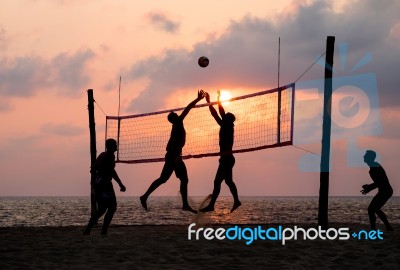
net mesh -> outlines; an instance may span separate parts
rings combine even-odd
[[[286,86],[234,98],[222,103],[226,112],[230,112],[236,115],[233,153],[253,151],[267,148],[292,145],[293,131],[294,93],[295,85],[290,84]],[[144,114],[117,117],[111,116],[106,116],[106,139],[111,138],[118,140],[119,148],[117,154],[117,162],[130,163],[138,163],[163,161],[172,126],[167,119],[167,115],[173,110],[179,115],[185,108],[168,110]],[[182,151],[182,158],[196,158],[219,155],[219,126],[211,115],[207,104],[197,104],[189,113],[184,120],[184,124],[186,132],[186,143]],[[278,121],[279,110],[278,93],[279,91],[281,98],[280,107],[280,121]],[[214,106],[218,112],[217,103],[213,101]],[[278,130],[281,131],[278,137]]]

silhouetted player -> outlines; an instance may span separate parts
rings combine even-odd
[[[100,154],[90,172],[96,172],[95,195],[98,205],[98,209],[90,219],[88,224],[83,234],[90,234],[91,229],[97,222],[100,217],[105,214],[101,234],[106,236],[107,231],[117,207],[117,203],[115,193],[113,188],[112,179],[114,179],[119,185],[122,192],[126,191],[125,187],[122,183],[115,170],[115,158],[114,153],[117,149],[117,142],[113,139],[106,139],[106,151]]]
[[[232,171],[235,163],[235,159],[232,153],[232,151],[234,140],[234,124],[235,118],[234,114],[230,113],[226,113],[221,103],[220,98],[220,93],[218,90],[218,106],[221,117],[220,117],[215,109],[212,105],[209,105],[210,112],[216,121],[220,126],[219,139],[220,153],[219,166],[215,178],[214,183],[214,187],[210,203],[207,207],[200,209],[201,212],[205,212],[214,211],[214,206],[218,196],[220,192],[222,182],[225,180],[225,182],[228,186],[231,192],[234,199],[234,204],[231,210],[231,213],[238,208],[242,204],[239,200],[236,186],[233,180],[233,175]],[[210,103],[210,98],[208,93],[205,93],[207,103]]]
[[[376,156],[375,152],[371,150],[367,150],[364,156],[364,161],[370,168],[369,173],[374,183],[368,185],[368,184],[362,186],[363,190],[360,191],[364,195],[368,193],[373,189],[378,188],[378,192],[372,200],[368,208],[368,212],[372,231],[373,230],[376,230],[376,218],[375,213],[382,220],[385,225],[387,230],[392,231],[393,229],[389,223],[385,214],[381,209],[392,195],[393,194],[393,190],[390,184],[387,176],[384,170],[380,164],[375,161]]]
[[[186,139],[186,133],[184,128],[183,121],[189,112],[195,105],[199,101],[204,97],[204,93],[202,89],[198,94],[197,98],[190,103],[179,116],[175,112],[171,112],[168,116],[168,120],[172,125],[171,135],[166,148],[165,163],[159,178],[152,183],[144,195],[140,197],[141,204],[147,211],[147,200],[151,193],[168,180],[174,171],[177,178],[179,178],[181,182],[180,187],[180,191],[183,203],[182,210],[189,211],[197,214],[197,211],[191,208],[188,203],[187,196],[188,176],[186,167],[181,157],[183,147],[184,147]]]

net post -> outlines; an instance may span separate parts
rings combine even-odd
[[[332,77],[333,61],[335,36],[328,36],[326,44],[327,48],[326,53],[325,74],[324,87],[324,101],[323,118],[322,141],[321,157],[320,170],[320,180],[319,201],[318,220],[318,224],[325,230],[328,226],[328,208],[329,186],[329,172],[330,154],[331,132],[331,109],[332,105],[331,101],[332,95]]]
[[[105,132],[105,138],[104,142],[106,142],[106,141],[108,137],[107,137],[108,123],[108,119],[109,119],[107,115],[106,117]],[[105,145],[104,146],[105,148]]]
[[[294,117],[295,101],[295,83],[294,83],[291,85],[292,89],[292,98],[291,105],[292,103],[291,114],[291,129],[290,140],[293,145],[294,123]]]
[[[280,135],[281,123],[281,97],[280,78],[280,38],[279,36],[278,45],[278,109],[277,128],[277,142],[278,146],[280,145],[281,141]]]
[[[119,152],[120,138],[120,124],[121,120],[120,116],[118,116],[118,120],[117,135],[117,162],[121,161],[120,160],[119,158],[119,154],[120,150]]]
[[[89,120],[90,142],[91,165],[91,169],[92,168],[96,161],[97,150],[96,149],[96,134],[95,127],[94,108],[94,104],[93,89],[89,89],[87,90],[88,100],[88,106]],[[93,216],[97,210],[97,205],[95,197],[95,191],[94,186],[96,175],[92,170],[90,170],[91,174],[91,179],[90,183],[91,189],[91,196],[90,194],[91,202],[91,216]]]
[[[119,162],[119,151],[120,135],[120,120],[121,122],[120,113],[120,105],[121,89],[121,81],[122,79],[120,75],[119,82],[119,91],[118,108],[118,121],[117,138],[117,162]]]
[[[282,90],[280,86],[278,89],[278,108],[277,125],[277,141],[278,147],[281,143],[281,135],[280,137],[281,131],[281,92]]]

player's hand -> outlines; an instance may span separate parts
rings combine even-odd
[[[203,90],[199,90],[198,92],[198,96],[197,99],[199,99],[199,100],[203,98],[204,96],[204,91]]]
[[[362,186],[363,190],[365,190],[369,192],[370,190],[371,192],[371,188],[370,185],[366,184]]]
[[[126,191],[126,187],[124,185],[120,185],[120,190],[121,192],[125,192]]]
[[[366,184],[361,187],[363,188],[360,192],[364,195],[365,195],[370,192],[371,189],[370,188],[368,184]]]
[[[209,102],[210,104],[210,96],[206,91],[205,94],[205,98],[208,104]]]

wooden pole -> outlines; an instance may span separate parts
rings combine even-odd
[[[94,108],[94,104],[93,89],[89,89],[87,90],[88,98],[88,103],[89,119],[90,141],[91,169],[95,163],[97,155],[96,144],[96,132],[95,127]],[[95,192],[94,185],[96,176],[95,172],[91,172],[91,179],[90,183],[91,189],[91,215],[93,215],[97,210],[97,205],[95,197]]]
[[[333,61],[335,37],[333,36],[327,36],[327,43],[325,69],[324,92],[323,126],[322,129],[322,148],[321,153],[320,176],[319,205],[318,221],[318,225],[325,229],[328,227],[328,208],[329,186],[330,145],[331,141],[331,113],[332,87],[332,77]]]

